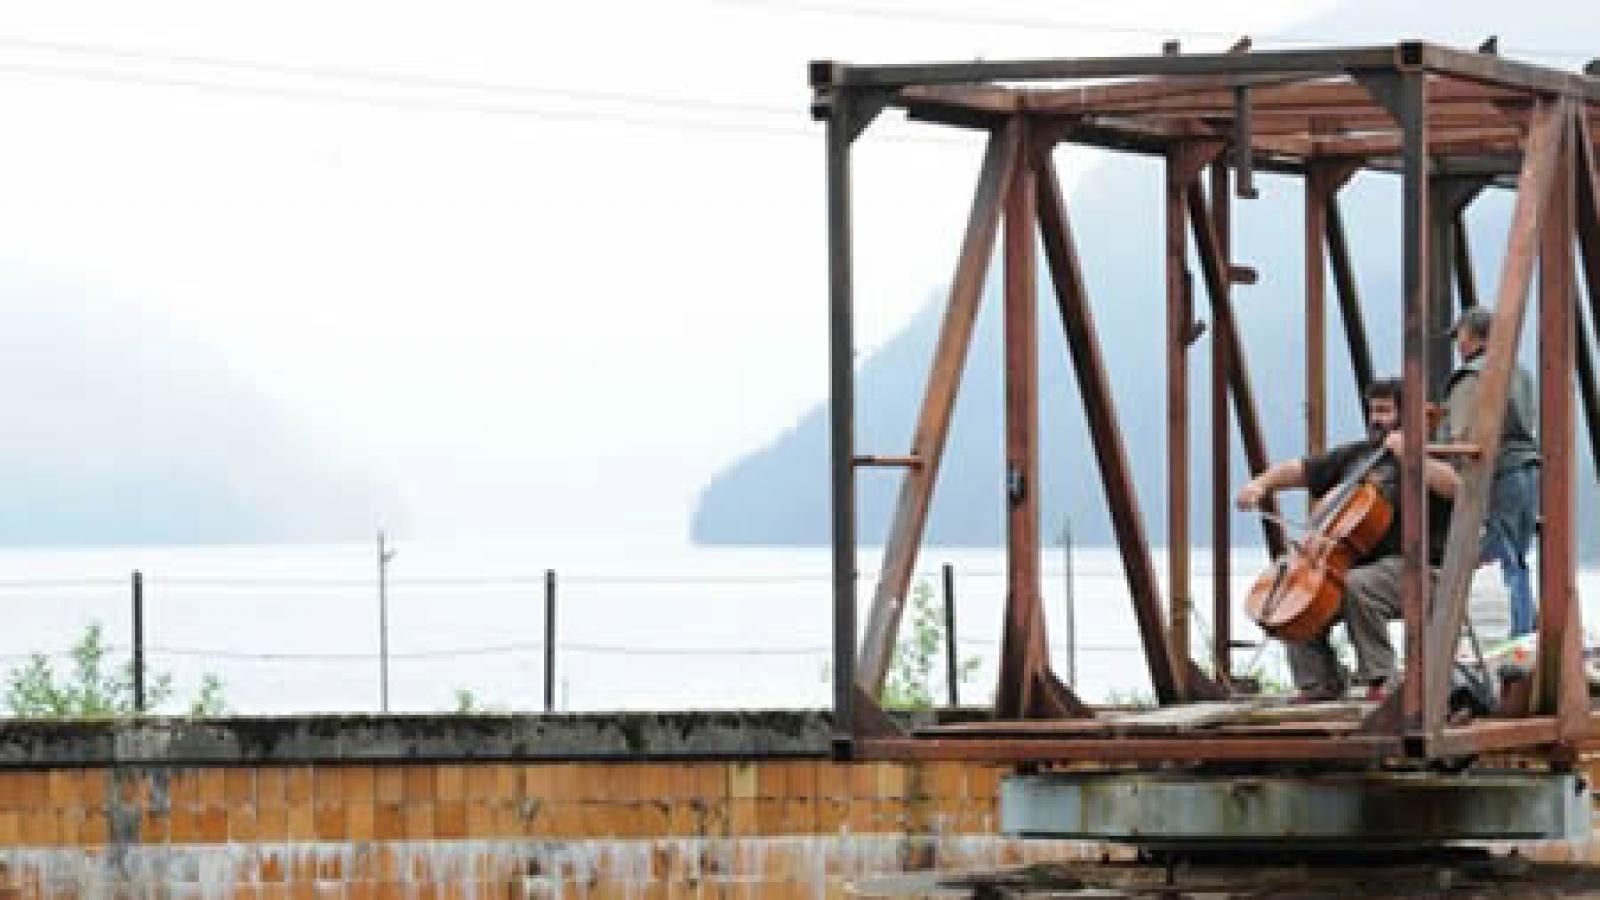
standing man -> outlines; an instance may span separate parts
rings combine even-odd
[[[1402,383],[1396,377],[1373,381],[1365,395],[1368,438],[1335,447],[1324,453],[1279,462],[1244,484],[1235,501],[1241,510],[1259,509],[1266,498],[1281,490],[1304,488],[1318,501],[1331,493],[1370,455],[1381,446],[1391,451],[1368,475],[1392,503],[1394,511],[1390,526],[1374,548],[1346,573],[1340,613],[1356,656],[1356,686],[1363,699],[1380,701],[1397,677],[1395,652],[1388,630],[1388,621],[1401,617],[1401,514],[1397,488],[1399,474],[1397,458],[1405,446],[1405,436],[1398,430]],[[1325,633],[1306,643],[1288,645],[1287,652],[1299,702],[1334,700],[1345,696],[1350,682]],[[1428,457],[1423,466],[1429,501],[1427,512],[1429,564],[1436,567],[1441,560],[1451,512],[1451,503],[1460,481],[1455,471],[1447,464]]]
[[[1538,482],[1540,459],[1537,438],[1537,401],[1531,376],[1518,365],[1511,380],[1499,451],[1495,460],[1480,561],[1499,561],[1510,598],[1510,637],[1532,633],[1536,624],[1536,609],[1526,560],[1537,522],[1539,489]],[[1449,379],[1446,395],[1445,439],[1470,442],[1475,439],[1472,419],[1492,318],[1490,310],[1476,306],[1463,311],[1451,331],[1461,362]]]

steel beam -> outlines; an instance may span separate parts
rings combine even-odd
[[[1484,84],[1543,93],[1556,93],[1595,102],[1600,101],[1600,79],[1422,42],[1409,41],[1391,45],[1304,50],[1262,51],[1245,54],[1203,54],[912,64],[839,66],[836,84],[843,86],[901,87],[912,85],[929,85],[1123,78],[1142,76],[1324,76],[1363,71],[1426,71]]]
[[[1513,87],[1543,93],[1552,93],[1593,102],[1600,101],[1600,79],[1566,71],[1528,64],[1491,55],[1458,50],[1434,44],[1401,44],[1402,56],[1419,63],[1429,71],[1488,84]],[[1408,47],[1416,48],[1411,52],[1406,52]]]
[[[1575,144],[1579,134],[1568,104],[1560,106],[1561,139],[1539,219],[1539,368],[1549,376],[1539,379],[1541,452],[1539,558],[1539,649],[1536,680],[1536,710],[1557,714],[1564,740],[1579,737],[1587,724],[1588,688],[1583,666],[1582,625],[1575,580],[1577,519],[1574,514],[1572,487],[1576,483],[1573,388],[1567,373],[1574,372],[1575,307],[1574,230]]]
[[[1394,78],[1394,113],[1404,136],[1402,198],[1402,276],[1403,394],[1400,412],[1400,429],[1411,436],[1401,454],[1398,490],[1401,524],[1401,602],[1405,626],[1406,664],[1401,692],[1402,729],[1415,733],[1423,724],[1423,706],[1428,684],[1423,632],[1426,601],[1431,587],[1428,551],[1428,492],[1424,478],[1424,441],[1427,433],[1425,388],[1428,369],[1427,312],[1428,305],[1427,274],[1429,270],[1426,102],[1423,77],[1418,71],[1405,71]]]
[[[1193,153],[1187,145],[1179,145],[1170,152],[1165,172],[1166,372],[1166,431],[1168,546],[1170,613],[1167,639],[1177,665],[1180,692],[1184,689],[1187,673],[1183,663],[1191,658],[1189,636],[1192,599],[1189,564],[1189,516],[1188,349],[1193,320],[1184,217],[1185,191],[1188,181],[1198,169],[1185,159],[1186,152]]]
[[[1481,531],[1487,508],[1489,487],[1502,436],[1503,420],[1538,247],[1538,221],[1561,144],[1564,111],[1551,104],[1539,107],[1528,143],[1499,283],[1483,372],[1475,395],[1471,438],[1481,447],[1481,455],[1466,462],[1461,471],[1462,482],[1454,501],[1448,540],[1435,591],[1427,630],[1427,683],[1437,688],[1426,697],[1425,720],[1429,735],[1439,735],[1446,719],[1448,675],[1464,616],[1467,590],[1479,559]]]
[[[1251,86],[1253,111],[1259,116],[1302,114],[1321,116],[1372,113],[1373,99],[1364,89],[1347,81],[1310,81],[1297,75],[1281,76],[1227,76],[1228,84],[1219,84],[1217,78],[1171,78],[1085,85],[1059,89],[1035,88],[1022,90],[1022,105],[1027,111],[1076,114],[1201,115],[1216,117],[1232,114],[1236,103],[1234,88],[1242,83]],[[1443,115],[1454,115],[1461,104],[1482,109],[1496,103],[1527,101],[1527,92],[1435,77],[1429,84],[1429,103]]]
[[[1080,262],[1059,183],[1052,162],[1044,160],[1038,178],[1040,228],[1047,261],[1101,479],[1136,618],[1152,687],[1160,703],[1173,703],[1179,698],[1174,662],[1162,630],[1160,588],[1148,544],[1120,424],[1115,411],[1110,379],[1103,361]]]
[[[1020,137],[1004,201],[1004,331],[1005,459],[1007,562],[1006,610],[995,700],[996,718],[1026,718],[1032,706],[1036,673],[1049,666],[1041,597],[1038,482],[1038,361],[1036,259],[1035,255],[1036,177],[1029,161],[1027,129],[1019,120]]]
[[[854,372],[850,149],[852,134],[849,94],[836,97],[826,121],[826,159],[829,272],[830,396],[833,626],[834,632],[833,691],[835,737],[843,740],[854,734],[856,615],[856,539],[854,449]]]
[[[1248,54],[1203,54],[943,63],[842,66],[836,83],[849,86],[900,87],[912,85],[967,84],[985,82],[1013,82],[1145,76],[1336,74],[1354,68],[1393,68],[1401,64],[1397,46],[1374,46],[1342,49],[1255,52]]]
[[[1589,349],[1600,355],[1600,167],[1590,129],[1586,121],[1580,119],[1578,125],[1577,208],[1576,226],[1587,292],[1589,320],[1595,331],[1593,342],[1586,338],[1580,341],[1577,350],[1580,366],[1580,387],[1585,407],[1589,441],[1595,471],[1600,474],[1600,389],[1595,384],[1600,375]],[[1583,319],[1582,312],[1574,312],[1575,317],[1581,329]]]
[[[1326,323],[1324,242],[1326,237],[1327,211],[1333,188],[1322,166],[1313,166],[1304,180],[1304,238],[1303,247],[1305,338],[1303,353],[1305,361],[1305,397],[1306,453],[1321,454],[1326,448]]]
[[[1210,363],[1211,397],[1212,531],[1213,602],[1212,606],[1213,670],[1219,683],[1226,687],[1231,681],[1231,543],[1232,489],[1228,377],[1231,363],[1225,341],[1218,339],[1218,329],[1211,329]],[[1231,263],[1231,204],[1228,167],[1219,161],[1210,166],[1210,210],[1211,226],[1221,257]],[[1223,285],[1226,300],[1231,304],[1231,281]]]
[[[990,137],[950,293],[909,455],[923,463],[905,474],[884,550],[883,562],[862,646],[857,681],[867,696],[879,697],[888,672],[900,619],[927,517],[964,365],[998,226],[1002,198],[1012,175],[1020,142],[1019,124],[1014,122]]]

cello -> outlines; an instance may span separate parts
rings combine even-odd
[[[1381,445],[1365,459],[1317,506],[1305,534],[1298,541],[1291,541],[1289,553],[1275,561],[1257,579],[1245,597],[1245,611],[1265,633],[1291,643],[1305,643],[1323,635],[1339,616],[1345,589],[1345,575],[1381,541],[1393,521],[1393,506],[1378,487],[1366,478],[1389,450]]]

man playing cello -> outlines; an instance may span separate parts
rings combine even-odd
[[[1402,381],[1391,378],[1373,382],[1365,394],[1368,437],[1307,457],[1279,462],[1245,484],[1235,499],[1240,510],[1258,509],[1266,498],[1281,490],[1304,487],[1318,503],[1346,481],[1380,446],[1388,449],[1367,475],[1394,508],[1393,521],[1371,549],[1356,559],[1346,575],[1337,617],[1344,621],[1356,658],[1355,682],[1365,699],[1381,700],[1396,675],[1395,653],[1388,631],[1388,622],[1401,616],[1401,568],[1398,458],[1407,436],[1398,431]],[[1288,643],[1287,654],[1300,702],[1338,699],[1345,696],[1349,681],[1330,644],[1326,629],[1305,643]],[[1425,478],[1429,493],[1428,523],[1430,566],[1441,563],[1450,515],[1450,504],[1461,482],[1449,464],[1430,458],[1425,460]]]

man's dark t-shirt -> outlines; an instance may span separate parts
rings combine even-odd
[[[1333,448],[1322,454],[1305,457],[1302,462],[1308,490],[1314,498],[1320,499],[1338,486],[1341,481],[1376,449],[1377,445],[1369,441],[1356,441]],[[1394,514],[1390,527],[1364,562],[1400,553],[1401,511],[1397,488],[1399,473],[1398,463],[1392,454],[1387,454],[1373,467],[1373,477],[1393,507]],[[1430,564],[1436,566],[1441,563],[1451,515],[1451,501],[1430,491],[1428,523]]]

